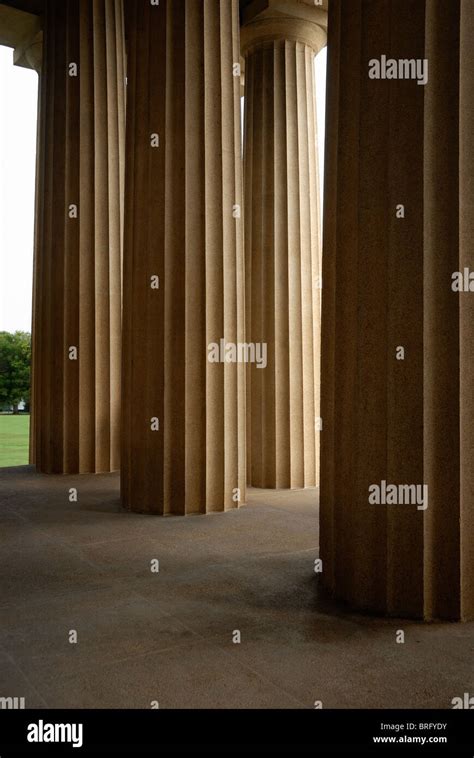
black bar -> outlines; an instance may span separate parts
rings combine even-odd
[[[303,753],[395,755],[457,755],[474,756],[474,714],[469,710],[308,710],[46,710],[0,710],[0,758],[17,755],[114,754],[131,756],[170,753],[246,754],[250,752],[269,754]],[[48,742],[50,736],[71,740],[67,742]],[[44,737],[42,742],[28,742],[28,734],[33,738]],[[61,724],[66,725],[63,730],[55,728]]]

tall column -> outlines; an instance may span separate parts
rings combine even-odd
[[[249,484],[257,487],[284,488],[314,486],[318,483],[320,319],[320,230],[314,64],[314,56],[326,43],[326,14],[324,10],[306,7],[291,1],[270,3],[265,11],[242,27],[242,50],[245,57],[245,129],[244,152],[246,284],[246,342],[266,344],[267,365],[249,364],[247,406]]]
[[[68,473],[110,471],[119,467],[120,356],[121,322],[121,252],[124,157],[124,43],[122,6],[120,0],[45,0],[43,63],[40,77],[38,181],[34,279],[32,432],[34,461],[39,471],[50,473]]]
[[[425,477],[431,491],[430,506],[426,514],[426,562],[429,566],[426,579],[426,604],[428,616],[453,618],[474,618],[474,474],[472,470],[474,447],[474,255],[472,243],[474,228],[474,187],[472,181],[474,166],[474,85],[472,43],[474,32],[474,9],[468,0],[460,0],[446,5],[439,0],[426,0],[426,56],[429,60],[431,81],[426,93],[425,136],[425,278],[424,369],[426,400],[425,409]],[[472,273],[472,290],[457,292],[451,288],[453,271],[464,274],[466,268]]]
[[[241,206],[239,27],[238,2],[167,0],[154,4],[131,0],[126,5],[128,48],[126,206],[125,211],[122,469],[122,503],[129,509],[165,515],[220,511],[238,506],[245,499],[245,365],[235,362],[232,347],[244,342],[244,287]],[[216,344],[225,362],[214,362]],[[221,340],[231,347],[221,349]]]
[[[473,401],[472,352],[473,345],[472,292],[453,292],[453,273],[474,264],[471,241],[473,197],[469,177],[472,173],[472,53],[466,39],[473,33],[473,12],[468,1],[400,0],[396,3],[334,0],[329,8],[327,136],[323,262],[322,347],[321,549],[324,585],[331,593],[357,609],[408,617],[457,619],[474,617],[474,506],[473,475],[468,463],[472,456]],[[423,69],[429,79],[423,85]]]

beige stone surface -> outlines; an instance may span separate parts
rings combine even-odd
[[[460,493],[461,617],[474,619],[474,473],[473,469],[474,449],[474,303],[473,293],[464,293],[460,300],[459,311],[460,387]],[[460,33],[459,144],[459,208],[460,240],[458,270],[463,271],[466,267],[473,273],[474,267],[473,239],[474,235],[474,90],[474,5],[466,0],[462,0],[460,8]]]
[[[82,2],[47,3],[45,14],[44,60],[40,80],[37,194],[34,277],[32,391],[32,459],[40,471],[51,473],[111,471],[119,467],[120,354],[121,348],[121,242],[123,219],[124,141],[124,42],[122,4],[117,0],[102,0],[92,3]],[[77,360],[70,360],[70,347],[77,348]],[[70,76],[70,63],[77,65],[77,76]],[[72,205],[77,206],[77,218],[69,211]]]
[[[38,21],[38,17],[33,13],[29,13],[23,10],[0,3],[0,44],[8,47],[15,48],[34,33],[37,27]]]
[[[266,343],[268,355],[266,368],[249,365],[247,379],[248,483],[258,487],[296,487],[315,486],[318,480],[320,320],[320,252],[319,193],[314,68],[314,55],[326,43],[325,12],[304,7],[308,16],[302,15],[300,3],[270,3],[268,9],[251,20],[242,29],[242,48],[245,55],[245,126],[244,149],[246,279],[246,341]]]
[[[383,3],[334,2],[329,10],[328,102],[322,316],[322,414],[324,421],[321,457],[321,553],[324,563],[323,581],[332,594],[359,609],[422,618],[471,619],[474,606],[472,571],[474,542],[472,457],[472,373],[472,294],[451,291],[451,274],[473,263],[469,246],[473,184],[465,179],[471,167],[472,99],[468,45],[459,43],[472,35],[472,11],[467,5],[402,0],[388,9]],[[368,78],[368,61],[383,54],[396,59],[428,59],[428,83],[422,87],[412,80],[373,80]],[[368,502],[368,486],[382,482],[428,485],[428,508],[420,511],[413,505],[373,505]],[[405,205],[405,218],[396,218],[396,205]],[[404,346],[405,360],[396,360],[396,347]]]
[[[236,363],[209,363],[208,346],[221,340],[238,344],[244,341],[244,270],[243,266],[240,110],[240,75],[234,75],[234,65],[239,63],[238,2],[219,3],[207,0],[203,3],[168,2],[155,6],[140,2],[127,2],[128,74],[127,105],[127,180],[125,221],[122,455],[122,499],[126,508],[162,514],[219,511],[236,507],[245,500],[245,365]],[[159,288],[151,289],[151,276],[159,276]],[[159,146],[151,146],[152,134],[159,138]],[[151,430],[152,418],[160,428]]]

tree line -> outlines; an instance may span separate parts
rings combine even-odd
[[[19,403],[24,402],[26,410],[29,410],[30,398],[31,352],[31,335],[26,332],[18,331],[11,333],[4,331],[0,331],[0,411],[11,411],[15,414],[19,413]]]

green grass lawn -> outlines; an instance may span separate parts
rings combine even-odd
[[[0,467],[23,465],[28,464],[29,452],[29,430],[30,416],[26,414],[17,416],[0,414]]]

